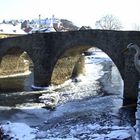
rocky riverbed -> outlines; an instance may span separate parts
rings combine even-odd
[[[68,81],[65,85],[62,85],[58,87],[50,87],[49,91],[44,91],[34,95],[30,91],[30,94],[26,94],[28,98],[23,101],[18,99],[25,93],[16,93],[16,99],[14,103],[10,106],[1,104],[0,109],[0,119],[1,123],[0,128],[1,131],[0,136],[1,139],[6,140],[12,139],[13,140],[19,139],[20,140],[63,140],[63,139],[70,140],[130,140],[134,140],[135,130],[134,132],[135,118],[134,120],[135,110],[132,108],[122,108],[122,91],[123,83],[120,77],[116,74],[116,69],[110,60],[102,58],[100,59],[94,59],[95,62],[91,64],[86,64],[87,71],[86,76],[82,76],[75,80]],[[58,96],[60,98],[54,108],[49,109],[44,105],[45,97],[48,98],[44,92],[55,97]],[[7,98],[7,99],[11,100],[13,96],[12,95],[3,94],[2,98],[8,103],[6,96],[11,98]]]

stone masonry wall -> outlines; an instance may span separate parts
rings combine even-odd
[[[78,55],[76,56],[72,56],[66,57],[59,59],[56,65],[55,66],[52,77],[51,82],[51,83],[56,85],[64,83],[64,82],[70,78],[71,78],[72,74],[75,64],[78,60],[80,56]]]
[[[16,74],[23,73],[27,71],[29,71],[29,61],[25,59],[24,59],[23,55],[19,56],[20,55],[5,55],[2,59],[0,67],[0,76],[4,76]]]

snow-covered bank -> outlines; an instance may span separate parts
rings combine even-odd
[[[21,140],[32,140],[36,137],[35,134],[35,133],[37,130],[32,128],[24,123],[15,123],[7,122],[3,124],[0,126],[0,139],[3,140],[12,140],[10,139],[14,140],[18,140],[16,139]]]
[[[10,139],[15,140],[19,139],[20,140],[32,140],[36,139],[51,140],[90,140],[113,140],[111,139],[118,140],[128,140],[132,139],[132,137],[130,131],[132,131],[130,127],[109,126],[102,126],[98,124],[80,124],[71,126],[68,126],[68,131],[70,131],[66,134],[60,134],[59,131],[54,128],[53,127],[54,131],[47,130],[45,131],[39,131],[38,128],[32,128],[27,125],[23,123],[14,123],[8,122],[6,123],[1,125],[0,129],[3,134],[3,136],[0,136],[1,139],[9,140]]]

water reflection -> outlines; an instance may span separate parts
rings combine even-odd
[[[3,92],[7,93],[21,91],[31,91],[31,89],[32,91],[31,86],[33,82],[33,72],[31,71],[27,71],[27,72],[19,74],[12,75],[6,76],[1,76],[0,79],[0,91]]]

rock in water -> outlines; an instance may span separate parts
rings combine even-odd
[[[60,98],[58,94],[44,94],[38,98],[41,99],[41,103],[42,102],[46,105],[42,108],[53,109],[57,106],[57,105]]]

